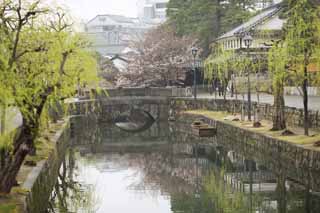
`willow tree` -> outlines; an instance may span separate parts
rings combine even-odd
[[[286,53],[286,49],[283,47],[281,42],[276,42],[272,48],[269,53],[268,67],[270,72],[272,76],[272,80],[273,84],[272,84],[274,100],[273,124],[272,130],[276,131],[286,129],[285,107],[284,92],[284,88],[285,84],[288,74],[286,70],[287,63],[285,59],[287,57]]]
[[[211,54],[205,61],[205,78],[211,81],[215,77],[222,79],[225,86],[227,85],[230,78],[232,74],[235,76],[245,76],[250,74],[256,72],[257,66],[252,59],[243,54],[237,53],[232,50],[224,50],[221,45],[215,45]],[[241,85],[236,85],[236,94],[238,89],[245,89],[239,87],[245,85],[243,84]],[[244,101],[244,93],[242,93],[243,99],[243,103]],[[251,87],[246,87],[247,89],[251,89]],[[242,106],[244,107],[244,102]]]
[[[319,32],[319,18],[317,14],[318,7],[317,4],[312,1],[308,0],[288,0],[288,6],[289,10],[284,42],[286,46],[287,52],[288,69],[295,77],[295,81],[302,90],[303,101],[304,109],[304,130],[305,136],[309,134],[308,92],[309,81],[310,83],[309,76],[308,67],[313,63],[314,63],[320,59],[314,55],[320,47]]]
[[[224,89],[225,89],[232,72],[234,68],[234,51],[231,50],[225,51],[220,44],[219,44],[212,46],[212,52],[207,59],[206,59],[204,64],[205,72],[204,76],[207,80],[212,81],[216,78],[221,79]],[[224,98],[226,94],[224,90]]]
[[[1,91],[5,90],[6,94],[6,100],[10,100],[10,103],[18,108],[21,113],[23,122],[20,128],[19,134],[9,140],[9,138],[2,142],[1,146],[0,185],[0,192],[8,194],[15,183],[15,179],[26,156],[35,150],[34,142],[40,132],[41,124],[41,118],[46,114],[50,105],[65,98],[73,96],[79,83],[85,83],[95,82],[96,78],[96,63],[95,59],[87,49],[89,43],[80,36],[71,32],[71,26],[66,18],[66,15],[59,10],[47,8],[44,8],[39,0],[29,1],[2,1],[0,4],[0,15],[1,31],[6,36],[1,38],[3,41],[3,48],[1,52],[1,70],[0,74],[1,86]]]

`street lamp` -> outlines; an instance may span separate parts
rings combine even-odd
[[[192,55],[194,60],[193,63],[194,79],[193,85],[194,87],[194,98],[196,101],[197,97],[197,93],[196,82],[197,84],[196,79],[196,59],[198,51],[199,50],[195,47],[194,46],[191,50]]]
[[[248,82],[247,81],[248,85],[248,120],[251,121],[251,91],[250,78],[250,74],[249,67],[247,67],[247,76],[248,74],[247,78]],[[247,49],[248,59],[249,57],[249,49],[252,44],[253,40],[252,36],[248,33],[243,37],[243,39],[244,43]]]

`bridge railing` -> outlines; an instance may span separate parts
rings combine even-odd
[[[99,97],[101,97],[101,95],[105,95],[107,97],[112,97],[133,96],[144,96],[163,97],[191,97],[192,95],[192,91],[190,87],[185,88],[171,87],[162,88],[158,87],[147,87],[143,88],[139,87],[132,87],[130,88],[104,88],[102,91],[104,92],[99,93]],[[98,93],[95,89],[90,91],[85,91],[84,94],[84,98],[88,99]]]

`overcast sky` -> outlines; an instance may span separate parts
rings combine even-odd
[[[136,17],[137,16],[137,12],[136,1],[138,0],[48,0],[50,1],[54,1],[56,5],[57,4],[61,4],[65,6],[70,9],[72,13],[75,17],[80,18],[85,21],[87,21],[92,18],[99,14],[110,14],[123,15],[132,17]]]

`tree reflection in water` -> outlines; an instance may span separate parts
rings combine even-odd
[[[99,198],[95,194],[95,187],[92,185],[83,184],[74,180],[77,176],[77,168],[75,160],[75,153],[73,148],[70,148],[66,157],[63,161],[58,176],[57,182],[55,186],[49,201],[48,206],[48,213],[74,213],[81,212],[93,213],[98,210],[99,202]]]

